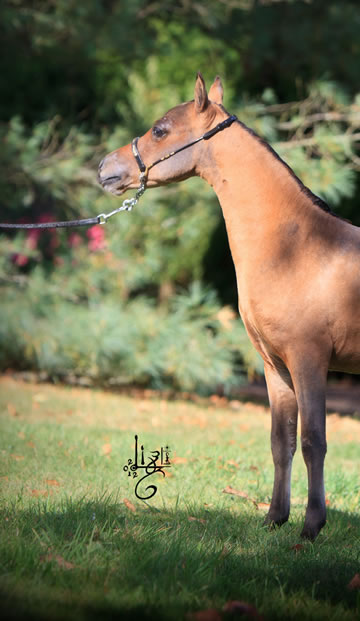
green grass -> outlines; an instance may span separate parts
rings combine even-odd
[[[328,417],[328,452],[326,462],[326,481],[329,521],[314,544],[301,542],[299,535],[306,506],[306,476],[300,450],[294,462],[291,520],[280,529],[269,531],[262,526],[265,510],[254,503],[269,503],[273,473],[269,439],[270,417],[266,408],[247,404],[236,410],[203,402],[197,404],[162,400],[151,395],[136,399],[93,390],[20,383],[4,377],[0,382],[1,441],[0,606],[6,618],[49,619],[184,619],[187,613],[212,608],[221,609],[228,600],[242,600],[254,605],[266,619],[313,619],[350,620],[359,618],[360,592],[346,588],[355,573],[360,573],[360,533],[359,422],[334,415]],[[148,452],[168,443],[175,458],[168,477],[153,475],[159,491],[147,504],[134,497],[134,482],[122,469],[132,455],[136,432]],[[249,499],[221,492],[228,485],[248,494]],[[292,546],[301,543],[298,552]]]

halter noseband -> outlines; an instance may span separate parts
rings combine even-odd
[[[148,166],[145,165],[141,157],[138,147],[138,143],[139,137],[134,138],[131,144],[132,152],[139,168],[140,172],[139,178],[140,180],[140,185],[139,190],[141,194],[145,191],[149,170],[158,164],[167,159],[203,140],[207,140],[219,132],[230,126],[233,122],[237,120],[237,115],[232,115],[208,131],[198,138],[177,149],[174,151],[170,152],[157,160]]]

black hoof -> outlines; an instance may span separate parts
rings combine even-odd
[[[263,524],[263,526],[268,526],[270,530],[281,526],[288,521],[289,516],[276,517],[271,516],[269,512],[265,518]]]
[[[326,520],[323,521],[317,524],[306,524],[305,522],[303,529],[301,533],[301,537],[310,541],[314,541],[317,537],[321,529],[322,529],[326,522]]]

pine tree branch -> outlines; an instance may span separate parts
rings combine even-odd
[[[275,143],[274,148],[283,149],[289,149],[299,147],[308,147],[317,145],[319,142],[318,138],[314,136],[315,137],[301,139],[297,140],[295,139],[288,141],[281,142]],[[331,136],[331,140],[342,142],[343,141],[356,142],[360,141],[360,132],[352,134],[342,134]]]
[[[305,119],[300,119],[278,123],[276,128],[283,130],[289,130],[296,129],[299,127],[307,127],[316,123],[324,121],[332,122],[333,121],[345,121],[349,123],[360,122],[360,112],[356,113],[350,114],[336,112],[326,112],[324,113],[317,113],[304,118]]]

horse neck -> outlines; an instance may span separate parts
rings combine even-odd
[[[293,173],[271,149],[242,124],[234,124],[231,128],[223,131],[209,146],[209,150],[199,172],[200,176],[207,180],[217,193],[223,212],[235,267],[249,263],[255,267],[257,256],[261,261],[265,252],[268,259],[277,254],[285,236],[297,233],[297,239],[301,231],[306,238],[308,233],[324,216],[327,220],[332,219],[315,205]]]

